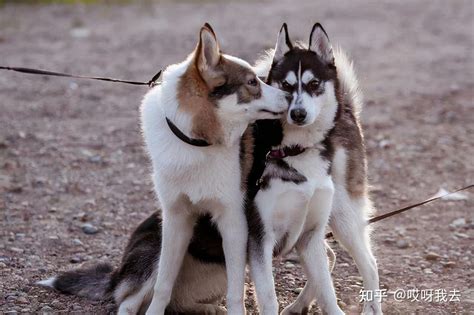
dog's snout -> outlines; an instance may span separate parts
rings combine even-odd
[[[290,116],[293,121],[297,123],[302,123],[306,119],[307,113],[305,109],[303,108],[298,108],[290,111]]]

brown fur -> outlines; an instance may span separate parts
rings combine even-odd
[[[336,95],[339,105],[338,112],[335,119],[335,125],[329,136],[329,140],[335,151],[339,147],[345,148],[347,157],[346,170],[346,188],[350,196],[354,198],[361,197],[367,193],[367,170],[364,140],[359,120],[355,113],[354,109],[350,102],[346,101],[344,97],[344,91],[340,91],[339,84],[336,84]]]
[[[251,171],[253,162],[254,142],[253,131],[253,127],[251,126],[246,129],[241,139],[240,150],[241,177],[241,186],[243,191],[245,191],[247,186],[247,178]]]
[[[181,78],[178,87],[178,101],[181,109],[191,114],[192,118],[192,137],[203,139],[211,143],[219,143],[222,136],[222,127],[218,119],[216,112],[216,105],[211,102],[208,97],[210,90],[200,75],[195,63],[191,63],[186,71]]]
[[[202,36],[193,54],[193,58],[188,68],[180,79],[177,98],[180,105],[180,109],[189,113],[192,117],[192,137],[207,140],[209,143],[216,144],[222,143],[223,127],[218,117],[217,112],[218,107],[217,100],[211,93],[214,89],[224,84],[234,89],[238,99],[238,103],[247,103],[252,101],[261,97],[261,88],[257,82],[257,86],[251,86],[246,83],[250,80],[255,79],[255,75],[250,69],[232,61],[227,59],[222,55],[217,47],[216,55],[217,64],[213,65],[206,64],[203,60],[203,46]],[[209,28],[203,27],[200,32],[209,31],[215,36],[214,32]]]

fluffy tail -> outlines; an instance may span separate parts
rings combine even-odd
[[[37,282],[37,284],[41,286],[55,289],[62,293],[75,295],[87,298],[93,300],[102,300],[108,297],[109,290],[113,269],[108,263],[102,263],[92,267],[68,271],[48,279]]]
[[[352,104],[356,114],[360,113],[362,109],[363,103],[363,96],[358,83],[357,76],[356,76],[352,61],[348,57],[344,51],[339,47],[334,48],[334,54],[335,62],[338,73],[338,77],[345,103]]]

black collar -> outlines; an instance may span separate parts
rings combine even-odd
[[[266,158],[269,159],[281,159],[285,158],[289,156],[296,156],[305,152],[306,148],[302,147],[298,145],[291,145],[293,146],[288,146],[281,148],[272,150],[267,153]]]
[[[196,139],[190,138],[183,133],[176,125],[171,122],[171,120],[166,117],[166,121],[170,129],[173,133],[176,136],[181,140],[187,144],[199,147],[206,147],[212,145],[203,139]]]

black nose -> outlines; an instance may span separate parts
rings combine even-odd
[[[299,109],[294,109],[290,111],[290,116],[293,121],[297,123],[302,123],[305,119],[307,114],[306,110],[302,108],[297,108]]]

